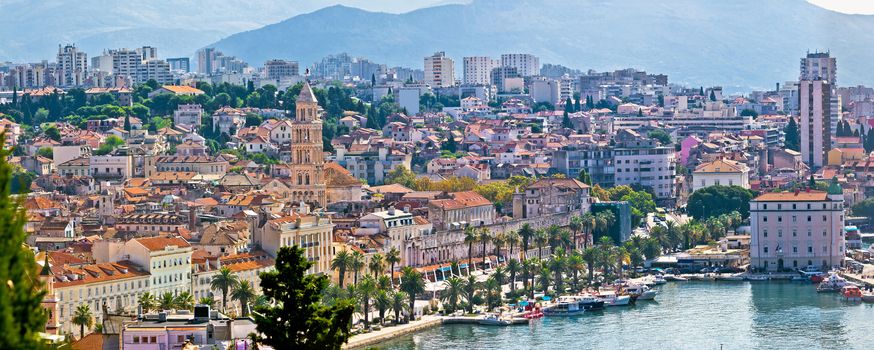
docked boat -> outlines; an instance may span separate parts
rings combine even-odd
[[[604,302],[604,306],[628,306],[631,302],[631,297],[628,295],[618,295],[614,293],[606,293],[595,296],[599,299]]]
[[[798,282],[809,282],[811,281],[809,277],[801,276],[795,276],[791,278],[791,281]]]
[[[558,300],[554,304],[547,306],[542,309],[542,313],[546,316],[570,316],[582,314],[585,310],[585,308],[580,306],[580,300],[574,296],[560,296]]]
[[[679,275],[673,275],[669,274],[664,276],[664,279],[668,281],[688,281],[688,279]]]
[[[874,292],[868,291],[862,291],[862,295],[861,300],[866,303],[874,303]]]
[[[576,296],[579,303],[580,307],[587,311],[600,310],[604,308],[604,302],[596,297],[589,295],[584,295],[580,296]]]
[[[624,288],[625,292],[627,292],[633,299],[638,300],[653,300],[658,293],[657,291],[648,287],[644,285],[629,285]]]
[[[721,276],[721,275],[717,277],[718,280],[723,281],[743,281],[744,279],[744,277],[739,275],[735,275]]]
[[[506,326],[511,325],[512,321],[503,318],[496,314],[489,314],[477,320],[478,324],[483,325]]]
[[[817,292],[837,292],[841,291],[843,287],[847,286],[849,283],[843,278],[837,274],[834,273],[829,275],[826,279],[819,284],[816,289]]]
[[[667,280],[661,275],[655,275],[653,281],[656,285],[663,285],[667,283]]]
[[[861,302],[863,297],[861,289],[855,285],[847,285],[841,288],[841,293],[842,297],[845,301],[852,302]]]
[[[747,277],[746,275],[746,280],[751,281],[765,281],[769,280],[769,277],[765,275],[748,275]]]

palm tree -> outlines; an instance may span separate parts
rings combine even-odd
[[[560,229],[559,234],[559,239],[560,247],[564,248],[566,252],[570,250],[571,251],[577,248],[571,246],[574,245],[572,235],[570,231],[566,229]]]
[[[492,237],[492,243],[495,249],[495,255],[498,259],[502,256],[501,252],[501,248],[504,244],[506,241],[506,234],[502,232],[499,232]]]
[[[502,297],[501,294],[501,286],[499,282],[492,276],[487,279],[483,285],[484,292],[485,292],[487,308],[490,310],[500,305]]]
[[[507,269],[510,276],[510,290],[515,292],[515,286],[516,276],[519,271],[521,267],[519,261],[515,259],[508,260]]]
[[[479,230],[478,241],[482,243],[482,259],[484,269],[485,267],[485,262],[487,253],[486,250],[486,244],[491,241],[492,237],[490,234],[489,230],[484,227]]]
[[[158,301],[159,305],[160,310],[168,310],[173,309],[176,304],[175,296],[170,292],[164,292],[160,297]]]
[[[332,306],[336,304],[336,302],[345,298],[345,290],[334,284],[329,284],[322,292],[322,302],[328,306]]]
[[[506,235],[506,242],[508,245],[509,249],[508,253],[510,257],[517,259],[519,258],[513,254],[515,245],[519,243],[520,241],[520,237],[518,232],[516,231],[509,231]]]
[[[550,254],[554,254],[556,249],[561,243],[561,228],[557,225],[551,225],[545,230],[548,238],[548,242],[550,247]]]
[[[398,292],[392,293],[391,298],[391,309],[393,310],[395,318],[394,319],[395,324],[398,324],[400,321],[400,314],[404,312],[407,308],[406,302],[409,296],[403,290]]]
[[[89,304],[83,304],[85,303],[79,305],[76,309],[74,313],[71,321],[74,325],[78,325],[80,328],[80,339],[84,337],[84,330],[86,326],[89,328],[93,325],[93,315],[91,312]]]
[[[500,267],[497,267],[492,275],[493,278],[501,285],[503,285],[506,281],[507,276],[504,268],[499,266]]]
[[[544,245],[545,247],[548,241],[548,236],[545,230],[541,229],[537,230],[534,238],[538,248],[538,257],[541,261],[543,258],[542,256]]]
[[[409,309],[412,317],[412,315],[415,309],[414,306],[415,300],[417,295],[424,292],[425,282],[421,273],[420,273],[410,266],[407,266],[402,269],[402,279],[400,287],[401,290],[408,294],[409,300]]]
[[[337,253],[335,255],[331,262],[330,267],[333,270],[338,271],[339,286],[343,289],[345,278],[345,274],[348,267],[350,266],[351,258],[347,250],[344,249]]]
[[[393,288],[395,265],[401,262],[400,251],[396,247],[392,247],[387,254],[385,259],[387,263],[391,265],[390,273],[389,274],[391,282]]]
[[[237,301],[241,304],[242,316],[248,316],[250,309],[250,302],[256,298],[256,293],[252,284],[247,280],[242,280],[234,289],[231,294],[232,299]]]
[[[368,266],[371,272],[374,276],[374,278],[378,278],[379,275],[383,273],[385,269],[385,265],[384,258],[382,254],[376,253],[370,257],[369,266]]]
[[[448,303],[453,311],[457,309],[458,302],[464,293],[465,281],[459,277],[452,276],[443,282],[447,286],[441,293],[441,302]]]
[[[154,295],[149,292],[145,292],[140,296],[138,301],[143,313],[147,313],[152,310],[157,306],[157,301]]]
[[[609,236],[611,230],[616,219],[614,213],[611,211],[602,211],[596,214],[595,213],[596,223],[596,230],[603,236]]]
[[[573,276],[573,291],[580,291],[579,284],[579,272],[583,270],[585,263],[580,252],[575,250],[568,258],[566,262],[567,268],[572,272]]]
[[[387,290],[392,289],[391,282],[391,278],[386,275],[380,275],[376,280],[376,285],[378,289],[383,290]]]
[[[467,279],[463,289],[464,291],[464,295],[468,305],[468,313],[473,313],[473,308],[475,301],[476,293],[479,288],[479,283],[473,275],[468,275]]]
[[[391,308],[391,297],[387,291],[383,289],[379,289],[376,293],[373,300],[374,305],[378,311],[380,320],[380,325],[384,325],[385,312]]]
[[[475,271],[475,265],[472,260],[473,248],[473,244],[477,241],[478,237],[476,228],[468,225],[464,230],[464,242],[468,244],[468,271],[471,271],[472,267]]]
[[[561,294],[565,292],[564,286],[564,282],[563,275],[566,263],[566,259],[564,251],[562,248],[557,248],[556,254],[554,254],[552,258],[549,262],[549,268],[552,274],[554,281],[555,291],[557,294]]]
[[[581,216],[575,215],[570,218],[569,222],[568,227],[572,232],[573,236],[573,250],[578,249],[577,238],[583,226]]]
[[[527,258],[527,254],[529,245],[529,241],[534,237],[535,233],[534,229],[528,223],[524,223],[519,231],[519,234],[522,241],[524,258],[528,259]]]
[[[598,252],[597,248],[593,247],[589,247],[584,249],[581,255],[582,258],[586,263],[588,270],[588,280],[587,284],[590,285],[592,284],[594,277],[594,271],[596,264],[597,259],[598,261]]]
[[[533,298],[533,283],[529,285],[529,280],[533,279],[531,273],[535,265],[531,259],[526,259],[522,261],[523,284],[523,288],[529,292],[530,298]],[[530,285],[530,290],[529,288]]]
[[[551,283],[550,269],[546,266],[545,265],[541,267],[540,272],[539,280],[541,289],[546,294]]]
[[[459,263],[456,261],[452,261],[450,264],[450,269],[451,275],[456,276],[461,276],[461,271]]]
[[[584,232],[584,236],[583,239],[584,243],[583,248],[584,249],[588,248],[588,244],[591,235],[597,223],[595,216],[591,212],[587,212],[581,216],[580,222],[581,224],[581,228]]]
[[[211,307],[209,308],[214,308],[215,304],[215,301],[213,297],[201,297],[198,301],[197,303],[201,305],[206,305]]]
[[[174,305],[176,309],[185,310],[193,310],[194,306],[194,298],[189,292],[185,291],[186,292],[182,292],[175,296],[174,301]]]
[[[360,283],[356,284],[357,288],[357,292],[358,298],[362,304],[362,308],[364,316],[364,321],[366,326],[369,327],[369,320],[370,302],[377,290],[375,280],[370,276],[365,276]]]
[[[228,295],[229,290],[235,288],[239,282],[237,276],[227,267],[222,267],[216,275],[211,279],[210,286],[212,290],[220,290],[222,293],[222,309],[225,310],[227,305]]]
[[[628,250],[624,247],[615,247],[613,256],[616,260],[617,264],[617,269],[618,273],[617,274],[620,279],[623,277],[623,267],[625,262],[629,260],[629,254]]]
[[[363,254],[359,251],[354,251],[351,256],[350,264],[349,267],[353,270],[354,276],[353,283],[357,285],[358,281],[359,274],[365,265],[365,258]]]

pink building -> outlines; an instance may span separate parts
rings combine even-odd
[[[692,150],[699,145],[702,141],[698,138],[694,136],[690,136],[686,138],[681,142],[680,159],[680,164],[684,165],[688,164],[688,159]]]

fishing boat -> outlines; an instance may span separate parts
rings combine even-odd
[[[631,302],[631,297],[628,295],[618,295],[614,293],[602,293],[604,294],[596,295],[596,299],[597,298],[604,302],[604,306],[628,306]]]
[[[630,296],[636,300],[653,300],[658,293],[657,291],[648,287],[644,285],[629,285],[624,288],[625,292],[627,292]]]
[[[542,309],[542,313],[546,316],[569,316],[582,314],[586,309],[580,306],[580,302],[578,298],[574,296],[560,296],[558,300],[554,304],[547,306]]]
[[[819,292],[838,292],[842,290],[842,288],[848,285],[848,281],[835,273],[828,275],[828,278],[823,281],[817,286],[816,291]]]
[[[840,292],[844,300],[850,302],[861,302],[863,297],[861,289],[855,285],[847,285],[842,287]]]
[[[496,314],[488,314],[483,317],[477,320],[478,324],[483,325],[506,326],[511,325],[512,321],[503,318]]]

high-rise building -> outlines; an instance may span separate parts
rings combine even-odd
[[[826,154],[831,148],[832,140],[834,135],[831,128],[833,115],[832,110],[832,85],[826,80],[801,80],[799,84],[800,147],[803,161],[813,168],[820,168],[826,161]]]
[[[326,184],[324,174],[324,156],[322,136],[322,122],[319,115],[319,107],[317,99],[307,81],[296,100],[296,111],[294,120],[290,131],[291,135],[291,161],[289,165],[291,169],[292,179],[290,188],[292,202],[302,202],[310,204],[317,208],[326,206]]]
[[[143,46],[143,47],[137,49],[137,50],[141,55],[141,59],[144,61],[150,60],[158,58],[157,49],[156,47],[147,46]]]
[[[150,80],[154,80],[161,84],[171,83],[173,80],[172,74],[170,72],[170,66],[166,61],[159,59],[151,59],[142,62],[137,67],[137,73],[136,78],[134,81],[135,84],[142,84]]]
[[[291,61],[276,59],[268,60],[264,65],[264,71],[266,79],[271,80],[279,80],[283,78],[291,77],[299,75],[299,65],[297,61]]]
[[[75,45],[70,44],[63,46],[59,45],[57,57],[57,68],[56,72],[57,76],[56,80],[59,86],[66,87],[78,86],[83,84],[86,78],[87,72],[87,54],[78,50]]]
[[[824,80],[830,83],[833,87],[837,87],[836,78],[836,58],[830,57],[830,53],[826,52],[822,53],[817,52],[813,53],[808,53],[805,57],[801,59],[800,68],[800,76],[799,80],[806,80],[810,81],[819,80]]]
[[[472,57],[463,57],[464,72],[463,79],[464,84],[473,85],[489,85],[491,82],[491,73],[493,69],[500,66],[500,61],[484,56],[476,56]]]
[[[516,68],[519,74],[523,77],[535,76],[540,75],[540,62],[538,57],[530,54],[503,54],[501,57],[501,66],[506,67],[511,67]]]
[[[213,74],[216,70],[215,63],[217,56],[222,55],[214,48],[207,47],[197,51],[197,73],[204,74]]]
[[[450,58],[446,56],[444,52],[436,52],[434,55],[424,58],[424,82],[433,88],[450,87],[455,85],[455,74],[454,61]]]
[[[190,72],[190,59],[187,57],[183,57],[179,58],[167,58],[166,60],[170,67],[171,71],[183,72],[185,73]]]
[[[92,57],[91,62],[91,67],[92,71],[97,71],[104,72],[110,74],[113,72],[113,56],[105,52],[101,55]]]
[[[380,64],[373,62],[368,59],[364,58],[356,58],[353,62],[351,66],[352,70],[351,71],[352,76],[356,76],[363,80],[369,81],[372,78],[378,78],[382,75],[386,73],[387,69],[384,64]]]
[[[132,81],[136,79],[138,68],[142,61],[142,56],[138,51],[124,48],[121,49],[111,50],[107,53],[112,56],[112,73],[118,76],[124,76],[129,77]]]

